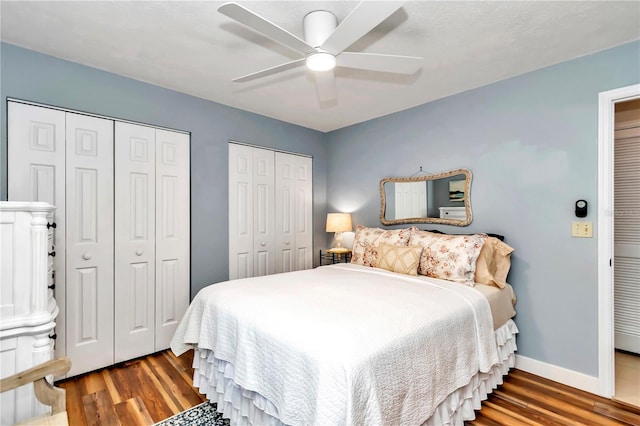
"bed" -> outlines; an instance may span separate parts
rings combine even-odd
[[[372,425],[376,424],[429,425],[460,424],[474,417],[474,411],[514,364],[516,326],[513,321],[515,296],[507,283],[500,287],[476,283],[472,286],[429,276],[400,273],[368,264],[354,246],[355,263],[324,266],[310,270],[230,281],[209,286],[200,291],[189,307],[172,340],[171,349],[178,355],[194,348],[194,383],[234,425]],[[377,245],[364,245],[381,253],[379,240]],[[408,236],[399,246],[410,246]],[[363,240],[356,235],[356,245]],[[420,257],[427,250],[422,246]]]

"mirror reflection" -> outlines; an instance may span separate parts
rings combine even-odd
[[[465,226],[471,223],[472,218],[470,202],[470,194],[471,172],[466,169],[459,169],[453,171],[425,176],[406,178],[383,178],[380,183],[381,205],[381,222],[386,225],[416,223],[436,223]]]

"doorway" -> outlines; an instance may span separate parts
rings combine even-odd
[[[629,102],[640,99],[640,84],[601,93],[599,97],[598,200],[598,263],[599,337],[599,393],[605,397],[615,397],[626,394],[623,388],[617,389],[616,375],[619,379],[620,385],[624,387],[623,377],[634,373],[625,373],[626,363],[616,365],[615,338],[615,299],[614,294],[616,261],[620,261],[619,272],[625,267],[621,259],[616,259],[614,223],[621,210],[619,202],[614,205],[614,173],[616,166],[614,151],[616,126],[616,110],[621,111],[626,110],[631,104]],[[626,213],[639,215],[638,211],[632,209]]]
[[[614,130],[614,281],[614,317],[615,381],[614,398],[640,407],[640,99],[630,101],[620,102],[615,105]]]

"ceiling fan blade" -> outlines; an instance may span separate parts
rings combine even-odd
[[[361,1],[356,7],[339,25],[323,44],[321,48],[335,55],[347,48],[366,34],[391,15],[405,3],[401,1],[377,2],[379,1]]]
[[[336,57],[337,66],[351,68],[370,70],[374,71],[404,74],[412,74],[421,68],[425,58],[418,57],[380,54],[347,52],[343,52]]]
[[[300,59],[282,64],[269,68],[256,72],[239,77],[232,80],[234,82],[244,82],[264,77],[301,66],[305,64],[305,57]]]
[[[256,31],[284,45],[304,54],[308,54],[316,52],[315,48],[311,46],[301,39],[273,23],[265,19],[246,8],[236,3],[230,2],[221,5],[218,9],[219,12],[238,22],[243,24]]]
[[[321,102],[325,102],[333,100],[337,98],[337,95],[335,82],[335,78],[333,70],[327,71],[313,72],[315,78],[318,97]]]

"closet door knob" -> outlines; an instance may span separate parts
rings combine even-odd
[[[82,258],[85,260],[89,260],[93,257],[92,256],[90,253],[86,253],[82,255]]]
[[[285,241],[285,243],[284,241],[285,245],[290,245],[290,241]]]
[[[260,243],[262,245],[260,246],[264,246],[262,247],[266,246],[266,241],[265,243],[264,241]]]
[[[143,254],[143,250],[137,249],[139,250],[136,250],[135,254],[138,256],[141,256]]]

